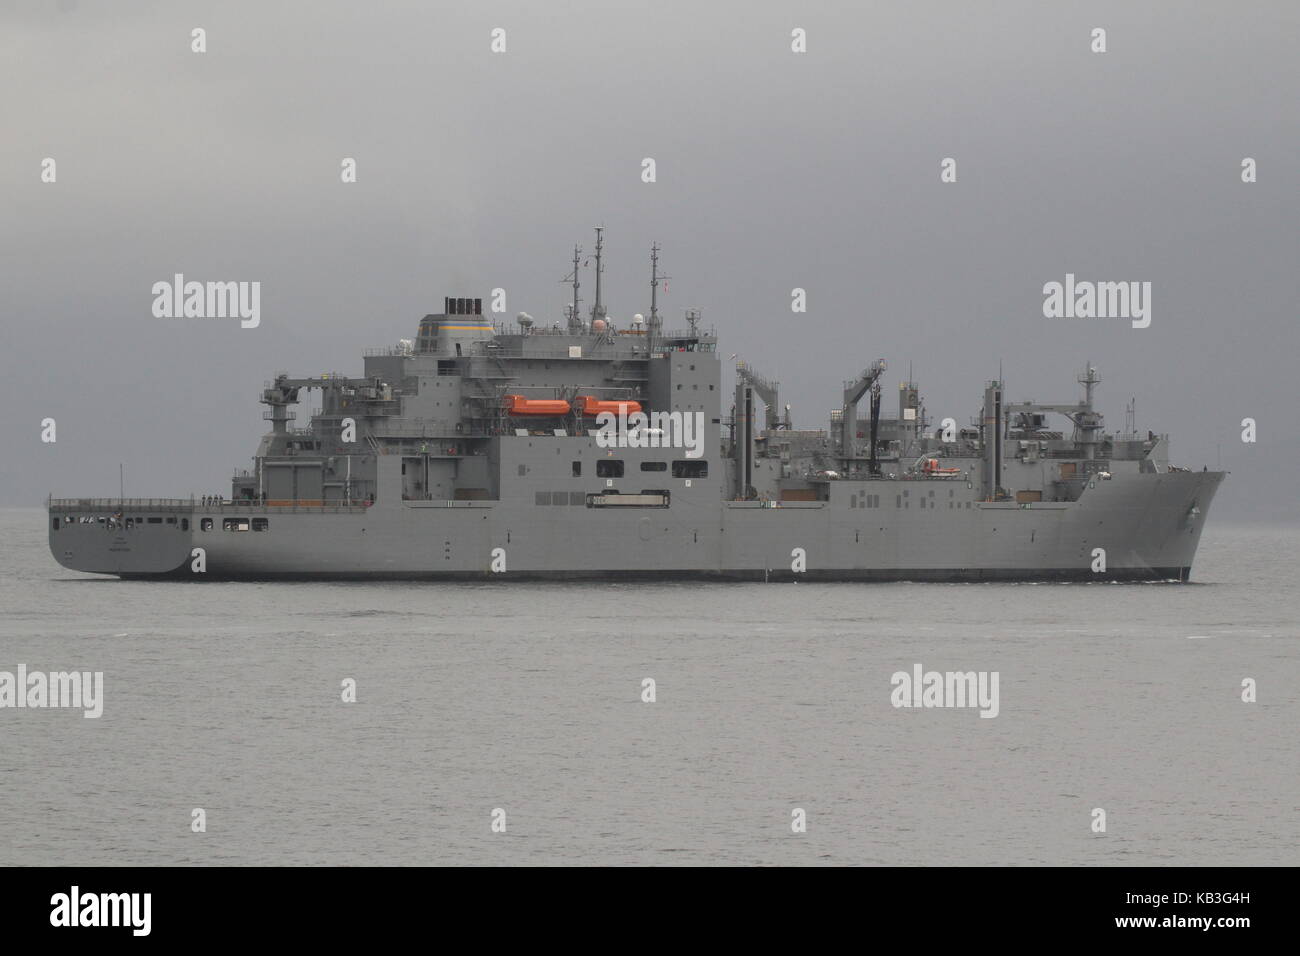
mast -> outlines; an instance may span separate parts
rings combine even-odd
[[[573,297],[571,309],[568,316],[568,329],[570,333],[581,331],[581,321],[579,317],[579,305],[580,301],[579,292],[580,284],[579,275],[581,248],[576,243],[574,247],[573,271],[569,279],[572,285],[572,293]]]
[[[652,242],[651,253],[652,272],[651,281],[651,305],[648,325],[649,333],[652,338],[658,335],[661,323],[657,307],[657,287],[661,278],[665,280],[671,277],[665,276],[661,277],[658,273],[657,268],[659,245]]]
[[[591,320],[604,319],[606,313],[602,298],[602,276],[603,268],[602,261],[603,239],[603,227],[595,227],[596,234],[595,257],[595,301],[591,313]]]
[[[1082,446],[1083,458],[1087,460],[1095,459],[1097,447],[1102,429],[1103,417],[1094,410],[1094,388],[1101,381],[1096,370],[1089,362],[1084,371],[1077,380],[1084,388],[1085,395],[1082,408],[1074,418],[1076,429],[1076,440]]]
[[[1093,393],[1095,385],[1100,382],[1096,369],[1089,362],[1086,366],[1084,373],[1078,377],[1077,381],[1084,386],[1085,392],[1085,396],[1084,403],[1087,411],[1093,411]]]

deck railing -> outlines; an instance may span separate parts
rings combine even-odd
[[[280,513],[287,511],[336,512],[365,510],[373,505],[368,499],[340,500],[303,499],[299,500],[288,499],[260,501],[241,499],[220,499],[205,496],[186,499],[166,498],[49,498],[48,508],[53,513],[94,512],[196,512],[245,513],[249,512]]]
[[[195,499],[163,498],[51,498],[49,500],[49,509],[55,511],[107,511],[131,510],[176,511],[193,509],[195,503]]]

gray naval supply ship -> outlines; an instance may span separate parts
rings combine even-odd
[[[575,249],[565,321],[545,328],[523,313],[507,327],[483,315],[481,299],[447,298],[442,312],[421,319],[416,339],[365,354],[363,376],[277,377],[259,396],[269,424],[250,469],[234,475],[229,495],[168,499],[49,499],[49,542],[54,557],[67,568],[131,578],[690,579],[862,581],[1187,580],[1211,501],[1225,473],[1171,466],[1166,435],[1107,432],[1094,405],[1095,369],[1083,371],[1081,401],[1046,403],[1004,401],[1001,381],[987,382],[978,411],[966,424],[930,422],[915,382],[899,383],[896,416],[882,417],[883,360],[846,383],[826,429],[796,430],[774,382],[739,363],[733,403],[723,401],[717,338],[690,309],[680,330],[665,329],[658,306],[658,249],[651,247],[650,313],[618,328],[601,302],[602,236],[596,231],[594,304],[588,315],[579,312],[580,250]],[[292,427],[303,391],[319,390],[320,408],[306,429]]]

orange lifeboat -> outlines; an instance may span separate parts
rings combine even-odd
[[[570,407],[568,401],[551,399],[529,399],[520,395],[505,395],[506,414],[522,416],[530,415],[545,416],[560,416],[568,414]]]
[[[957,468],[940,468],[938,459],[930,458],[925,461],[923,468],[923,473],[927,475],[947,477],[959,475],[962,472]]]
[[[577,396],[573,402],[575,411],[584,416],[595,416],[603,413],[630,415],[641,411],[641,405],[638,401],[630,400],[604,400],[591,396]]]

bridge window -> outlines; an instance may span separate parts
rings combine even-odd
[[[256,532],[264,532],[269,530],[269,519],[264,517],[256,517],[252,519],[252,530]]]
[[[602,459],[597,462],[596,473],[598,477],[607,478],[619,478],[624,476],[624,461],[617,459]]]
[[[161,524],[163,521],[162,517],[148,517],[146,521],[150,524]]]
[[[227,518],[223,519],[223,529],[227,531],[246,532],[250,530],[250,523],[248,518],[234,517],[236,518]]]
[[[572,477],[581,477],[582,471],[582,461],[572,461]]]
[[[704,460],[673,460],[672,465],[672,475],[676,478],[706,478],[708,474],[708,462]]]
[[[667,463],[662,461],[647,461],[640,464],[640,470],[644,472],[661,472],[667,470]]]

